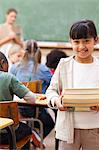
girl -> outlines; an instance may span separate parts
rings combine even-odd
[[[12,65],[10,72],[16,76],[19,80],[23,82],[27,81],[40,80],[42,81],[42,93],[45,93],[46,89],[48,86],[50,82],[51,78],[52,77],[50,72],[48,68],[43,64],[41,64],[41,53],[40,49],[37,44],[37,42],[33,40],[30,40],[26,42],[25,54],[24,55],[23,59],[19,63]]]
[[[50,85],[47,90],[46,94],[48,101],[48,105],[53,108],[58,108],[57,118],[56,125],[56,138],[60,140],[59,145],[59,150],[78,150],[82,147],[83,150],[98,150],[99,148],[99,106],[97,106],[90,108],[90,112],[70,112],[68,108],[64,108],[62,104],[61,103],[61,94],[65,88],[99,88],[99,59],[92,55],[94,48],[95,43],[96,45],[97,39],[97,33],[96,28],[93,21],[89,20],[82,20],[73,24],[70,29],[70,39],[74,53],[74,55],[70,57],[61,59],[61,60],[52,78]]]

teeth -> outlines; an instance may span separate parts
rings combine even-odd
[[[86,52],[88,50],[81,50],[83,51],[79,51],[82,52]]]
[[[89,51],[87,50],[82,50],[80,51],[77,52],[83,53]]]

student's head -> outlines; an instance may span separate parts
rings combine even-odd
[[[41,52],[39,47],[38,46],[37,42],[34,40],[28,40],[26,43],[26,44],[25,48],[26,46],[25,51],[26,51],[25,54],[25,58],[28,59],[33,59],[33,61],[37,63],[41,63]]]
[[[68,57],[66,53],[60,49],[54,49],[49,53],[48,54],[46,58],[46,63],[47,67],[48,67],[55,70],[61,58],[65,58]]]
[[[91,20],[83,20],[76,22],[71,26],[70,32],[69,36],[70,34],[70,39],[74,39],[72,40],[77,39],[81,39],[92,38],[96,39],[97,37],[97,33],[95,25],[93,21]]]
[[[7,10],[6,15],[6,22],[9,24],[13,24],[16,20],[17,14],[17,10],[13,8],[11,8]]]
[[[72,45],[73,51],[74,51],[76,56],[77,56],[77,59],[83,59],[84,61],[90,59],[91,61],[92,57],[92,53],[94,49],[94,45],[96,44],[97,38],[97,33],[95,25],[93,21],[89,20],[82,20],[80,21],[79,21],[73,24],[70,29],[70,40]]]
[[[8,57],[8,58],[11,64],[17,63],[17,62],[21,61],[23,57],[25,52],[24,51],[22,48],[21,50],[19,46],[15,46],[17,47],[13,47],[9,50]]]
[[[36,71],[38,64],[42,63],[41,62],[41,57],[42,57],[40,49],[38,46],[37,42],[34,40],[29,40],[26,42],[25,49],[25,53],[23,59],[25,62],[26,62],[30,60],[32,60],[34,63],[34,69],[32,70]]]
[[[0,54],[0,71],[8,72],[8,63],[7,59],[3,53],[1,51]]]

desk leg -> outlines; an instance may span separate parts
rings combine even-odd
[[[9,149],[12,150],[12,149],[16,150],[16,140],[15,131],[13,126],[8,126],[7,128],[6,126],[7,133],[8,131],[9,143]]]

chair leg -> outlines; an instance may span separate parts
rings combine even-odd
[[[12,150],[10,149],[15,149],[16,150],[16,140],[15,131],[13,127],[14,126],[8,126],[7,128],[6,126],[7,133],[8,131],[9,139],[9,149]]]

